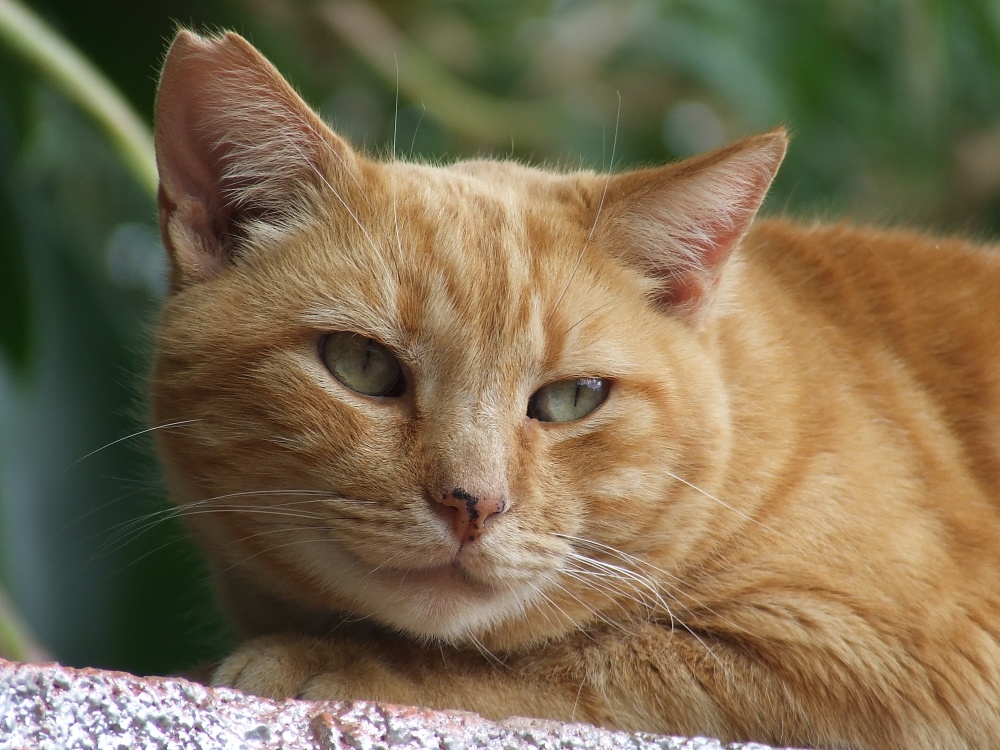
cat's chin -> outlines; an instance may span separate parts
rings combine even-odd
[[[477,579],[457,562],[422,569],[381,569],[371,575],[371,584],[365,604],[372,610],[372,615],[387,625],[404,630],[418,636],[458,642],[489,629],[523,609],[525,597],[509,586],[502,589]]]
[[[546,586],[523,566],[512,569],[508,562],[499,562],[482,549],[470,550],[449,549],[444,546],[396,555],[386,562],[369,561],[345,545],[324,540],[300,540],[297,544],[281,547],[280,552],[295,569],[311,572],[317,585],[308,595],[300,597],[302,605],[321,612],[346,612],[419,637],[455,643],[468,642],[522,618]],[[389,564],[402,559],[408,560],[407,566]],[[287,596],[287,592],[275,591],[275,596]],[[414,565],[414,560],[422,560],[424,566]]]
[[[425,569],[402,569],[386,568],[376,571],[374,576],[387,585],[409,586],[426,586],[443,591],[456,590],[465,593],[487,596],[494,593],[495,589],[488,584],[476,581],[457,561]]]

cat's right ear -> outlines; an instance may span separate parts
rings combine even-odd
[[[166,57],[156,99],[155,148],[160,181],[158,195],[161,234],[172,263],[171,286],[173,291],[212,277],[233,260],[242,236],[258,221],[278,228],[289,223],[340,169],[350,170],[355,157],[350,148],[326,127],[271,64],[252,45],[234,33],[207,39],[184,29],[178,33]]]

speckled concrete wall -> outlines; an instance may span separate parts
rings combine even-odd
[[[468,713],[434,711],[361,702],[349,703],[263,700],[228,689],[211,689],[182,679],[140,678],[125,673],[70,669],[55,665],[16,664],[0,660],[0,748],[107,750],[150,748],[165,750],[231,748],[235,750],[324,750],[334,748],[357,750],[388,750],[407,749],[462,750],[466,748],[575,750],[768,750],[763,744],[724,745],[713,739],[688,739],[604,731],[589,726],[525,720],[494,723]]]

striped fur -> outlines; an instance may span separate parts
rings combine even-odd
[[[1000,745],[1000,281],[1000,255],[962,243],[910,234],[752,220],[785,150],[779,130],[678,165],[617,175],[551,172],[511,163],[484,161],[438,166],[367,159],[326,128],[263,58],[238,36],[203,39],[182,31],[168,56],[156,109],[161,221],[175,279],[160,327],[151,391],[153,424],[183,423],[156,435],[174,500],[212,564],[223,603],[249,641],[218,670],[215,681],[275,697],[366,698],[479,711],[592,721],[607,726],[827,747],[994,747]],[[404,366],[408,385],[400,398],[371,398],[345,388],[322,366],[318,341],[329,331],[358,332],[387,346]],[[576,422],[542,423],[525,416],[530,395],[549,382],[597,376],[613,383],[606,403]],[[432,499],[456,486],[509,503],[476,543],[460,546]]]

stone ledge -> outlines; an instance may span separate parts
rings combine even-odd
[[[212,749],[352,750],[462,750],[466,748],[578,750],[769,750],[760,744],[723,744],[713,739],[664,737],[635,733],[612,732],[584,725],[521,719],[492,722],[470,713],[444,712],[365,702],[266,701],[231,689],[211,688],[178,678],[140,678],[129,674],[91,669],[72,669],[53,664],[20,664],[0,660],[0,748],[115,750],[122,748]]]

